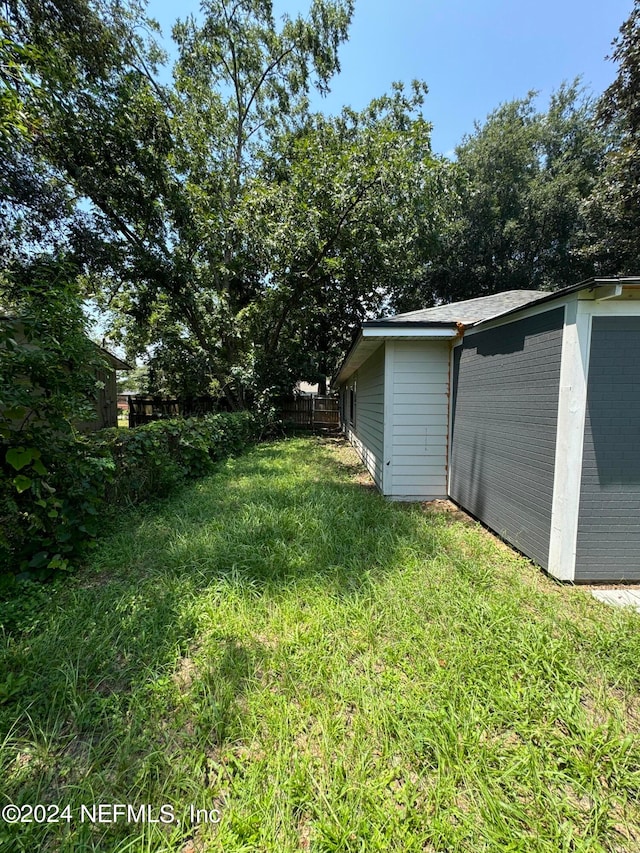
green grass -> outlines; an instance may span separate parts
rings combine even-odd
[[[134,514],[100,542],[89,567],[56,593],[26,631],[0,634],[0,802],[70,804],[71,823],[0,825],[0,849],[10,851],[274,851],[399,851],[640,851],[639,750],[640,617],[597,603],[583,590],[559,586],[479,527],[446,513],[388,503],[366,485],[352,452],[336,441],[296,439],[258,447],[156,507]],[[155,817],[163,804],[172,805],[181,824],[80,822],[80,804],[150,804]],[[218,809],[219,823],[192,825],[187,809]]]

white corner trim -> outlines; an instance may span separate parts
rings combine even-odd
[[[587,385],[591,330],[592,303],[579,300],[568,302],[565,311],[565,323],[563,331],[554,478],[548,572],[560,580],[574,580],[575,568],[586,407]]]
[[[384,366],[383,407],[383,448],[382,471],[382,494],[386,496],[391,494],[392,489],[393,459],[394,396],[393,391],[394,386],[395,352],[395,345],[393,341],[385,341]]]

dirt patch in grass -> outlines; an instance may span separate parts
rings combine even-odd
[[[636,733],[640,731],[640,697],[629,693],[619,687],[609,687],[601,680],[590,690],[583,690],[580,701],[589,726],[594,728],[605,727],[612,723],[617,718],[623,721],[625,729],[630,733]]]
[[[330,450],[337,464],[338,469],[343,473],[347,474],[352,481],[367,488],[375,489],[375,482],[361,460],[354,448],[343,436],[337,437],[319,439],[319,443]]]
[[[190,656],[181,658],[175,671],[172,677],[177,688],[182,692],[188,691],[191,687],[198,669]]]
[[[437,499],[429,501],[422,502],[421,506],[424,512],[429,515],[445,515],[453,521],[457,521],[467,525],[475,525],[476,521],[472,517],[451,501],[447,499]]]

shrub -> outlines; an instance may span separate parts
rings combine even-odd
[[[96,536],[105,511],[166,495],[181,482],[207,474],[214,462],[239,451],[258,436],[260,426],[257,418],[248,412],[210,414],[199,418],[157,421],[131,430],[110,429],[88,435],[49,434],[49,443],[40,450],[6,444],[1,456],[6,474],[0,486],[0,519],[4,532],[0,540],[0,571],[18,571],[24,576],[47,577],[57,570],[69,569]],[[28,471],[29,476],[21,475],[19,471]]]

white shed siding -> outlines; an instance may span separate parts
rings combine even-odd
[[[381,346],[360,368],[348,383],[349,388],[355,384],[356,396],[356,407],[355,424],[347,424],[347,436],[358,452],[378,487],[382,490],[383,486],[384,424],[384,346]]]
[[[420,341],[395,341],[393,353],[393,381],[390,389],[392,420],[390,427],[391,446],[389,455],[391,464],[389,493],[392,498],[403,500],[443,498],[447,497],[447,457],[449,390],[449,367],[450,347],[449,342]]]

